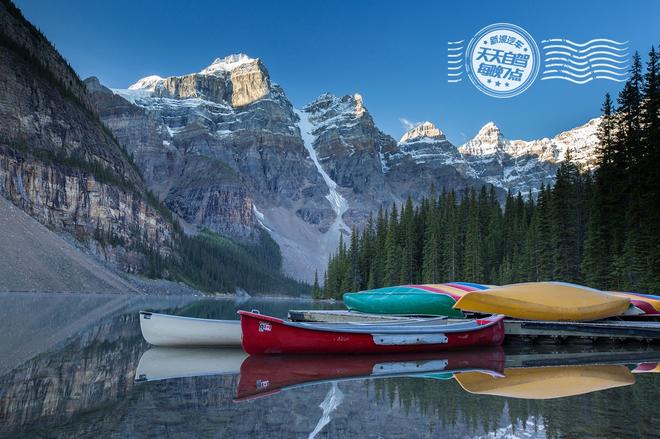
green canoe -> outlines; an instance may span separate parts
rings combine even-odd
[[[410,286],[397,286],[352,293],[344,293],[343,300],[348,309],[366,313],[381,314],[426,315],[438,315],[459,318],[463,318],[464,314],[460,310],[451,308],[457,301],[449,295],[438,292],[433,292]]]

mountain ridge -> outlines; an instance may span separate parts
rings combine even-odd
[[[486,124],[472,140],[456,148],[441,130],[429,121],[414,127],[397,141],[379,129],[359,92],[340,96],[324,93],[296,110],[281,87],[272,81],[266,67],[259,59],[241,53],[218,58],[195,73],[170,77],[146,76],[126,89],[106,89],[94,99],[101,118],[125,147],[133,154],[149,185],[172,211],[189,224],[201,226],[248,241],[263,227],[280,245],[289,274],[310,280],[315,270],[324,270],[328,255],[335,250],[341,236],[348,238],[352,227],[362,228],[376,209],[402,203],[410,196],[415,202],[428,195],[432,187],[457,190],[489,184],[495,185],[500,200],[508,190],[526,193],[551,182],[565,144],[551,139],[528,142],[507,140],[494,123]],[[226,170],[227,178],[209,168],[211,162]],[[123,105],[110,105],[116,98],[125,100]],[[571,130],[561,134],[570,140]]]

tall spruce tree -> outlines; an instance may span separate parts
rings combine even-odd
[[[467,203],[467,215],[465,219],[467,223],[465,235],[465,242],[463,272],[465,278],[478,282],[482,280],[482,275],[481,234],[480,217],[478,209],[479,207],[474,189],[469,192]]]
[[[554,279],[563,281],[572,282],[578,281],[579,254],[576,250],[576,243],[578,239],[578,225],[575,213],[578,200],[576,194],[577,168],[570,160],[569,156],[566,160],[562,162],[556,175],[555,184],[552,190],[552,233],[555,238],[554,257]]]
[[[320,299],[322,298],[322,294],[318,278],[318,270],[315,270],[314,276],[314,280],[312,288],[312,298],[316,299]]]
[[[383,277],[383,281],[384,285],[394,285],[399,283],[400,271],[400,259],[401,253],[399,244],[398,227],[398,215],[396,205],[393,205],[387,225],[387,232],[386,232],[384,249],[385,255],[385,261]]]

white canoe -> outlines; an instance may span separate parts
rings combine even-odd
[[[247,355],[243,350],[234,348],[211,349],[202,348],[154,347],[144,352],[141,357],[136,372],[135,381],[152,381],[177,378],[218,375],[237,375],[240,371],[241,364]]]
[[[148,343],[157,346],[241,346],[241,331],[240,320],[221,320],[194,318],[140,311],[140,324],[143,337]]]

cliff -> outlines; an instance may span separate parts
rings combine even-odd
[[[72,234],[109,261],[127,271],[139,271],[144,268],[146,252],[156,252],[163,256],[171,255],[173,223],[158,210],[158,203],[151,200],[140,175],[125,151],[101,123],[88,97],[85,87],[72,69],[45,38],[20,13],[10,2],[2,1],[0,5],[0,79],[3,85],[0,89],[0,194],[50,228]],[[123,251],[117,250],[119,242]]]

